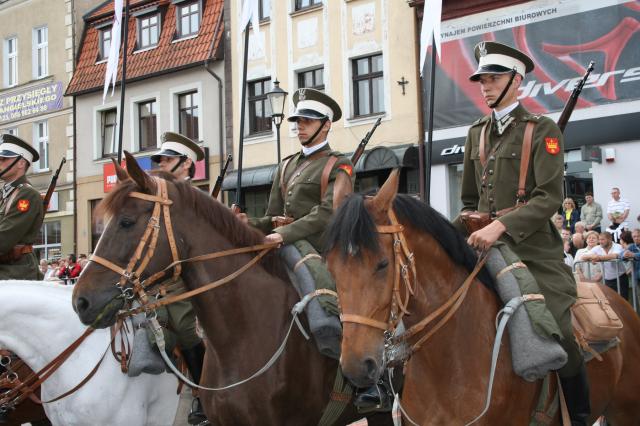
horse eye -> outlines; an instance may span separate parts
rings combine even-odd
[[[132,227],[135,223],[135,221],[130,219],[124,218],[122,218],[119,222],[119,226],[122,228],[128,228]]]
[[[382,259],[376,266],[376,272],[378,272],[382,271],[387,268],[389,263],[387,259]]]

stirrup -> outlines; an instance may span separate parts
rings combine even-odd
[[[187,421],[191,425],[197,425],[202,426],[209,425],[210,423],[202,409],[200,401],[198,397],[194,397],[192,401],[191,408]]]
[[[375,412],[390,412],[392,409],[393,401],[393,397],[387,389],[386,385],[381,379],[379,382],[357,394],[354,401],[354,405],[355,405],[359,414],[367,414]]]

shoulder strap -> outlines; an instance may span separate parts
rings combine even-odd
[[[328,160],[323,169],[321,177],[321,188],[320,199],[324,198],[325,193],[328,186],[330,174],[334,166],[338,160],[338,157],[332,155]]]
[[[479,152],[480,160],[482,167],[486,166],[486,161],[485,142],[486,130],[490,122],[486,122],[488,123],[485,123],[481,130],[480,134],[479,147]]]
[[[290,162],[295,155],[294,155],[285,159],[282,164],[280,179],[279,181],[280,185],[280,189],[282,198],[284,199],[285,195],[286,188],[285,187],[285,176],[286,170]]]
[[[532,121],[528,121],[525,129],[522,147],[519,179],[517,196],[519,200],[523,200],[526,193],[525,189],[526,185],[526,180],[532,147],[532,141],[533,131],[536,123]]]

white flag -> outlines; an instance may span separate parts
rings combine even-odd
[[[424,65],[426,60],[427,48],[431,44],[433,35],[435,42],[435,46],[438,56],[439,61],[441,61],[441,24],[442,0],[425,0],[424,5],[422,25],[420,37],[420,75],[422,76]]]
[[[246,29],[249,22],[251,22],[252,27],[254,34],[254,40],[259,41],[260,27],[259,0],[244,0],[241,12],[238,30],[240,34]]]
[[[122,18],[123,0],[114,0],[114,20],[111,32],[111,42],[108,55],[103,93],[103,104],[105,101],[110,83],[112,86],[112,97],[114,92],[115,86],[117,79],[121,34]]]

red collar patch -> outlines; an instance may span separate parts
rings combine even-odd
[[[337,167],[340,169],[344,171],[351,177],[353,173],[353,167],[350,165],[344,164]]]
[[[16,205],[18,211],[23,213],[28,211],[30,207],[30,201],[26,199],[19,199]]]
[[[560,151],[560,147],[558,138],[545,137],[545,143],[546,151],[550,154],[555,155],[559,153]]]

